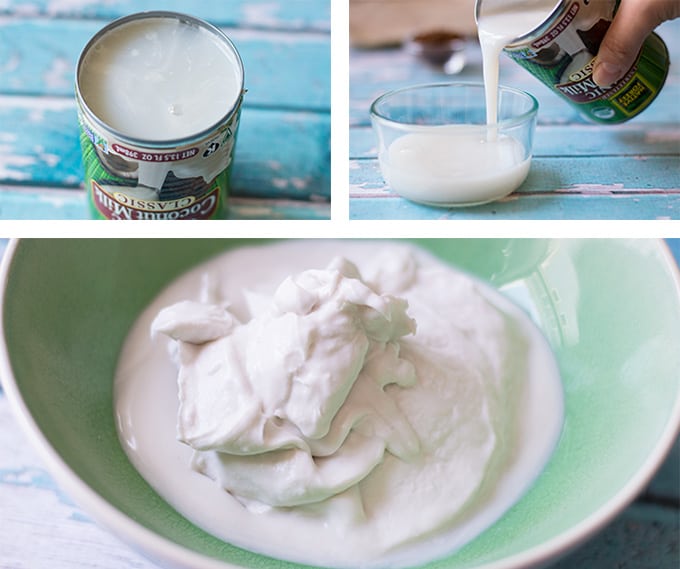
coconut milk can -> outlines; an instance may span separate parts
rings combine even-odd
[[[535,76],[585,116],[596,122],[607,124],[623,122],[632,118],[649,106],[663,86],[668,71],[669,61],[668,51],[662,39],[654,32],[646,39],[635,63],[619,81],[607,87],[601,87],[594,82],[592,74],[599,46],[618,8],[620,0],[477,0],[476,15],[480,32],[484,29],[498,31],[525,14],[540,14],[539,24],[532,23],[531,28],[522,30],[521,35],[510,32],[503,50],[508,56]]]
[[[86,185],[92,215],[96,218],[136,220],[159,219],[206,219],[223,217],[226,209],[230,173],[244,90],[244,69],[236,48],[220,30],[196,18],[179,13],[155,11],[131,15],[115,21],[96,34],[81,53],[76,72],[76,91]]]

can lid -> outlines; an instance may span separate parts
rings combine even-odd
[[[75,88],[80,109],[95,126],[133,144],[172,147],[205,137],[229,121],[239,110],[243,99],[245,74],[240,54],[230,39],[218,28],[198,18],[177,12],[161,11],[147,11],[125,16],[110,23],[93,36],[81,53],[76,69]]]

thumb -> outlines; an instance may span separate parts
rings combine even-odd
[[[593,72],[594,81],[599,85],[605,87],[610,85],[619,79],[628,71],[635,61],[645,39],[662,20],[654,2],[638,2],[634,0],[623,0],[621,5],[600,46],[597,56]]]

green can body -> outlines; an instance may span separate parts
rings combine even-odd
[[[133,220],[161,220],[220,219],[226,217],[229,192],[229,184],[239,117],[240,107],[230,121],[207,138],[176,147],[161,147],[151,144],[134,144],[118,140],[115,134],[95,126],[79,108],[80,140],[83,160],[85,187],[87,191],[91,217],[96,219]],[[200,161],[217,152],[224,154],[224,165],[214,177],[210,175],[207,180],[200,175],[182,177],[175,174],[179,167],[190,167],[193,161],[195,174],[200,172]],[[161,175],[166,175],[159,192],[138,185],[139,173],[143,167],[161,168]]]
[[[136,14],[119,19],[104,28],[92,38],[81,54],[76,74],[76,94],[85,186],[88,196],[91,216],[96,219],[135,220],[163,220],[218,219],[226,217],[229,192],[229,183],[244,92],[243,84],[237,100],[218,123],[194,136],[179,140],[163,141],[132,138],[112,128],[89,108],[81,93],[80,84],[88,69],[83,63],[88,52],[104,34],[142,18],[167,18],[178,19],[206,29],[234,53],[242,72],[242,63],[234,46],[221,31],[201,20],[183,14],[156,11]]]
[[[618,8],[619,0],[564,0],[558,3],[548,19],[536,29],[516,40],[503,50],[508,56],[535,76],[590,120],[604,124],[612,124],[624,122],[636,116],[651,104],[664,84],[669,69],[669,56],[667,46],[655,32],[646,39],[634,64],[620,80],[607,87],[600,87],[593,81],[592,72],[600,44]]]

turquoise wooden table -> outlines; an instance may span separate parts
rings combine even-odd
[[[155,569],[155,565],[144,559],[99,526],[60,489],[30,446],[11,411],[0,386],[0,569]],[[666,460],[644,492],[600,533],[576,551],[553,565],[549,569],[678,569],[680,563],[680,440],[677,440]],[[669,242],[676,260],[680,262],[680,240],[673,240]],[[0,258],[6,244],[0,239]]]
[[[91,36],[112,19],[139,11],[159,9],[190,13],[221,27],[236,45],[244,61],[247,89],[233,172],[230,217],[238,219],[326,219],[330,217],[330,0],[208,0],[194,3],[187,0],[108,0],[100,3],[93,0],[0,0],[0,219],[74,219],[87,217],[74,94],[74,68],[79,54]]]
[[[352,50],[350,56],[350,219],[357,219],[670,219],[680,219],[680,20],[664,23],[657,31],[670,47],[671,67],[665,87],[651,106],[635,119],[618,126],[600,126],[588,122],[529,73],[505,56],[501,57],[501,83],[528,91],[535,95],[540,105],[531,172],[519,190],[501,201],[472,208],[438,208],[419,205],[399,197],[385,184],[378,167],[376,142],[369,123],[369,108],[372,101],[381,94],[395,88],[422,83],[452,81],[481,82],[481,56],[478,44],[472,40],[466,45],[467,64],[459,75],[448,76],[429,67],[402,49]]]

